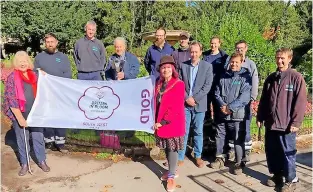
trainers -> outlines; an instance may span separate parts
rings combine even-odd
[[[50,171],[50,167],[47,165],[45,161],[42,161],[39,165],[40,168],[45,172],[49,172]]]
[[[196,164],[198,168],[203,168],[204,166],[204,161],[200,158],[196,158]]]
[[[166,171],[162,176],[160,179],[162,181],[167,181],[168,179],[168,173],[170,172]],[[178,171],[176,171],[175,174],[174,178],[178,178],[179,176]]]
[[[167,192],[173,192],[175,190],[176,186],[175,180],[173,178],[169,178],[167,181]]]
[[[296,189],[296,182],[286,182],[281,189],[281,192],[294,192]]]
[[[27,164],[22,164],[20,171],[18,173],[19,176],[23,176],[27,174],[28,170]]]
[[[215,161],[211,163],[210,162],[210,167],[214,169],[219,169],[223,167],[224,167],[224,162],[225,164],[224,160],[225,161],[223,158],[219,157],[217,157]]]
[[[283,184],[283,177],[281,175],[275,174],[274,173],[273,178],[272,176],[269,180],[268,178],[266,185],[267,183],[267,186],[272,187],[278,186],[282,186]]]
[[[241,175],[243,172],[243,168],[241,164],[242,163],[237,163],[233,165],[233,171],[232,169],[233,173],[233,174],[237,175]]]

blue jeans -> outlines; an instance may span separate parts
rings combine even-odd
[[[203,145],[203,126],[205,114],[205,112],[196,112],[194,108],[185,108],[186,124],[186,132],[184,138],[184,146],[183,150],[179,150],[178,155],[178,160],[183,161],[185,156],[187,144],[188,137],[189,135],[190,125],[192,126],[194,134],[194,140],[193,138],[194,146],[194,150],[195,158],[201,158],[202,151]]]
[[[29,134],[31,134],[34,151],[36,158],[39,163],[46,160],[45,148],[44,137],[42,132],[36,131],[32,131],[27,128],[25,129],[27,144],[26,142],[28,149],[28,154],[30,151],[29,138]],[[23,130],[19,125],[17,121],[13,121],[13,128],[15,132],[17,141],[18,151],[21,165],[22,164],[27,164],[26,148],[25,143],[24,135]]]

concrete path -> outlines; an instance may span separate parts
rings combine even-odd
[[[17,174],[19,167],[15,154],[11,147],[10,143],[5,143],[4,137],[2,137],[2,150],[1,154],[2,158],[1,185],[2,191],[49,192],[143,192],[159,192],[166,191],[163,184],[159,179],[165,169],[161,165],[163,161],[147,161],[137,162],[131,161],[125,162],[121,162],[114,164],[110,161],[96,160],[89,156],[84,157],[72,155],[61,155],[55,152],[48,154],[47,161],[51,169],[51,173],[44,173],[34,164],[32,165],[35,174],[22,177],[18,177]],[[177,192],[236,192],[252,191],[259,192],[266,192],[275,191],[274,189],[263,185],[269,176],[264,154],[253,154],[244,174],[240,176],[236,176],[229,173],[227,167],[222,170],[216,170],[206,167],[199,169],[190,161],[186,160],[184,166],[179,168],[179,178],[177,178]],[[312,191],[312,149],[307,149],[298,154],[298,165],[297,172],[300,182],[297,188],[298,192]],[[218,184],[217,180],[223,183]]]

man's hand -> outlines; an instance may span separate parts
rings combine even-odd
[[[261,128],[263,126],[263,122],[257,121],[256,123],[258,128]]]
[[[225,110],[226,114],[231,114],[232,112],[228,107],[227,105],[226,108],[226,112]]]
[[[119,80],[124,79],[125,75],[124,72],[118,72],[117,75],[117,79]]]
[[[155,123],[153,127],[154,130],[157,130],[161,127],[163,126],[159,123]]]
[[[227,105],[225,105],[220,108],[222,113],[226,115],[231,114],[231,112],[228,108]]]
[[[291,126],[290,128],[290,132],[296,132],[300,129],[299,128]]]
[[[25,119],[26,118],[21,118],[17,120],[19,121],[18,122],[21,128],[23,128],[28,127],[27,122]]]
[[[193,97],[189,97],[186,101],[186,102],[188,105],[193,107],[196,106],[196,103]]]

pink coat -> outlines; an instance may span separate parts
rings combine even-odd
[[[185,91],[185,87],[184,82],[176,78],[172,78],[169,82],[164,93],[160,104],[158,113],[156,119],[156,123],[160,123],[162,119],[169,122],[169,124],[164,125],[156,131],[156,135],[162,138],[180,137],[185,135],[185,115],[184,104],[185,100],[184,97]],[[162,85],[157,84],[155,88],[154,106],[156,106],[156,98],[158,94],[158,88]]]

